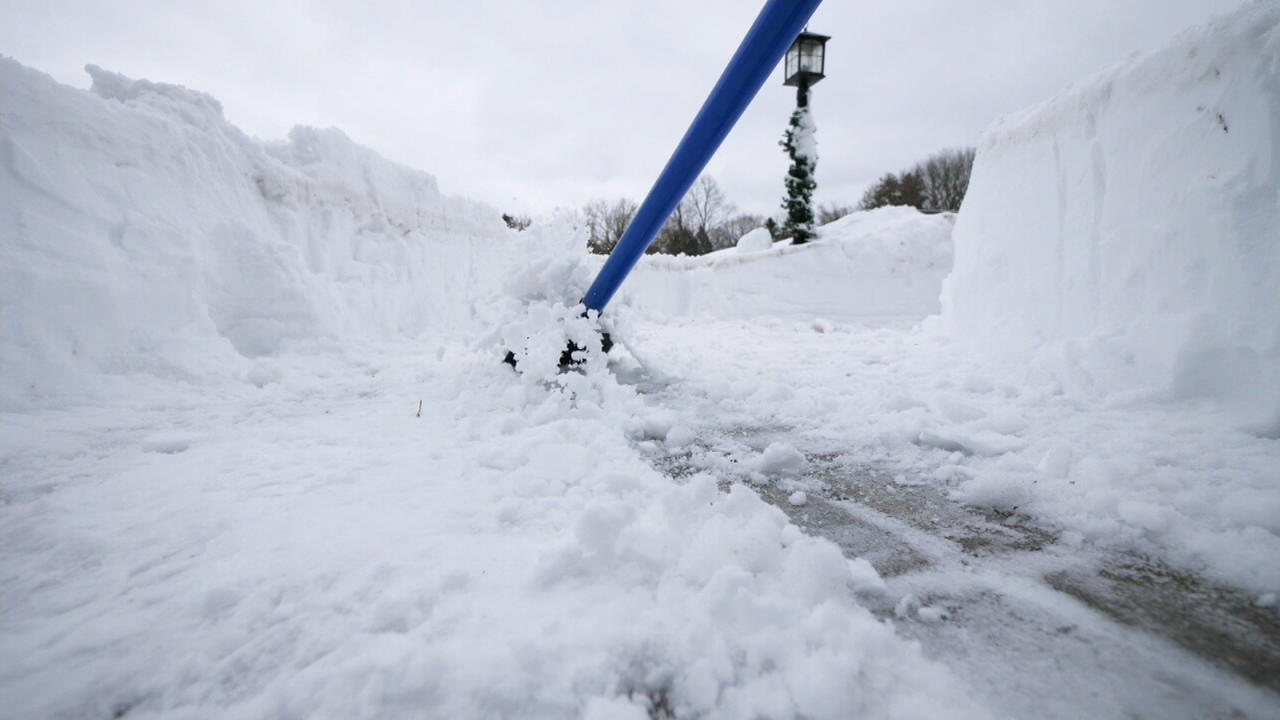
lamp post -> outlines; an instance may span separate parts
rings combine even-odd
[[[804,108],[808,106],[808,88],[824,78],[825,44],[831,37],[806,31],[799,34],[785,55],[784,68],[784,85],[797,87],[797,108]]]
[[[806,31],[798,35],[784,56],[784,85],[797,87],[797,107],[791,116],[789,127],[780,143],[792,160],[785,180],[786,194],[782,205],[786,212],[785,227],[795,245],[803,244],[816,237],[812,197],[816,184],[814,175],[817,159],[815,129],[809,110],[809,88],[825,76],[825,45],[830,37]]]

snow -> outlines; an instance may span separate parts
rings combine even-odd
[[[918,316],[938,312],[941,283],[951,269],[951,229],[955,218],[952,214],[925,215],[906,207],[886,207],[867,212],[855,212],[818,229],[819,240],[798,246],[780,244],[746,253],[740,248],[723,250],[696,257],[645,256],[619,293],[619,304],[636,308],[642,314],[725,318],[786,317],[816,321],[815,330],[822,333],[830,323],[873,317]]]
[[[738,252],[745,253],[762,251],[771,249],[773,243],[772,236],[768,229],[761,227],[753,230],[744,235],[737,241],[736,246]]]
[[[806,461],[803,454],[789,444],[782,442],[776,442],[770,444],[761,455],[756,464],[759,471],[767,474],[792,475],[799,473],[804,467]]]
[[[175,86],[131,80],[91,67],[94,92],[74,92],[9,59],[0,59],[0,114],[4,116],[3,163],[0,167],[0,254],[1,362],[7,381],[0,392],[0,408],[42,407],[52,402],[78,401],[131,374],[193,379],[250,373],[250,360],[314,342],[416,336],[428,328],[470,320],[469,288],[496,290],[501,273],[482,274],[476,268],[523,260],[495,212],[472,201],[443,197],[431,176],[386,162],[335,130],[295,129],[286,143],[260,143],[226,122],[215,99]],[[269,370],[252,370],[254,383],[269,381]]]
[[[842,717],[851,708],[879,717],[928,716],[928,701],[958,692],[918,651],[854,603],[846,588],[857,579],[833,545],[795,532],[784,516],[741,485],[725,495],[706,474],[676,486],[636,458],[612,423],[638,408],[624,392],[604,404],[533,388],[511,393],[510,371],[464,346],[450,345],[444,362],[409,344],[382,355],[357,355],[340,364],[307,356],[283,360],[288,381],[265,389],[224,387],[215,398],[193,385],[116,406],[9,415],[3,448],[11,470],[3,538],[5,577],[3,704],[20,717],[107,716],[123,707],[141,715],[413,717],[430,708],[444,715],[561,716],[666,694],[680,712],[732,718],[764,711],[776,716]],[[181,454],[152,453],[158,427],[184,427]],[[63,479],[55,490],[36,482],[51,473]]]
[[[817,129],[811,110],[807,107],[796,110],[797,127],[793,139],[796,150],[795,154],[797,158],[808,160],[810,168],[815,167],[819,158],[817,147],[816,133]]]
[[[1010,373],[1053,376],[1072,394],[1110,396],[1143,393],[1167,399],[1207,398],[1222,403],[1242,426],[1269,437],[1280,437],[1280,278],[1280,143],[1276,115],[1280,92],[1280,6],[1262,1],[1177,37],[1165,47],[1104,72],[1041,105],[997,122],[982,139],[969,189],[955,231],[955,269],[944,290],[942,321],[950,334],[970,347],[1012,359]]]
[[[877,584],[874,569],[851,562],[832,543],[804,534],[751,489],[702,472],[676,483],[646,462],[636,444],[695,444],[692,417],[657,408],[610,372],[599,350],[598,323],[573,304],[594,271],[581,239],[553,221],[517,236],[487,206],[443,195],[432,177],[381,159],[335,130],[296,128],[285,142],[258,142],[227,123],[217,102],[201,93],[90,68],[95,89],[79,92],[5,58],[0,63],[0,362],[5,376],[0,454],[6,474],[0,528],[2,705],[20,717],[134,717],[648,717],[667,708],[681,717],[880,717],[987,716],[951,674],[859,604],[854,593]],[[587,348],[580,372],[559,373],[558,355],[570,339]],[[780,444],[761,467],[794,473],[804,457]],[[498,361],[508,347],[518,354],[517,373]]]
[[[1148,401],[1088,402],[1063,393],[1056,385],[1014,384],[990,373],[1002,369],[983,356],[964,354],[953,342],[928,332],[852,323],[824,335],[784,318],[697,320],[664,318],[636,324],[629,341],[659,359],[664,373],[679,378],[690,396],[670,398],[694,418],[715,416],[742,427],[788,427],[785,442],[804,454],[839,453],[915,482],[928,482],[967,502],[1038,517],[1079,535],[1091,546],[1136,547],[1226,583],[1263,592],[1280,590],[1280,540],[1274,521],[1280,490],[1274,479],[1280,456],[1277,442],[1238,430],[1224,410],[1211,406]],[[709,469],[720,466],[712,448],[696,461]],[[739,463],[757,463],[756,454],[736,457]]]
[[[839,510],[851,514],[848,549],[868,557],[888,575],[887,606],[912,593],[959,620],[937,623],[950,651],[927,643],[991,705],[1014,717],[1127,717],[1148,709],[1168,718],[1228,715],[1233,707],[1246,717],[1272,717],[1276,695],[1227,688],[1208,665],[1178,656],[1164,637],[1156,650],[1136,652],[1153,636],[1118,623],[1096,625],[1066,643],[1054,628],[1088,628],[1099,619],[1076,599],[1043,584],[1069,558],[1096,574],[1095,558],[1152,558],[1211,585],[1234,588],[1250,600],[1280,590],[1280,541],[1268,512],[1280,494],[1274,481],[1280,450],[1275,441],[1242,432],[1214,407],[1146,401],[1115,405],[1083,402],[1047,387],[1006,383],[983,358],[965,355],[941,338],[916,330],[850,323],[827,335],[785,318],[738,320],[660,318],[634,324],[628,338],[679,383],[661,396],[663,405],[686,417],[703,439],[682,462],[692,470],[745,478],[790,506],[790,493],[805,491],[807,503],[792,512],[793,522],[812,515],[814,528],[821,528],[834,496]],[[1029,548],[1013,558],[982,548],[971,552],[950,538],[974,532],[937,512],[941,503],[967,508],[998,537],[1010,527],[1031,526]],[[762,450],[783,441],[807,458],[807,469],[798,475],[753,477]],[[940,447],[921,441],[922,433],[965,440],[988,437],[1006,442],[1000,451],[973,452],[962,445]],[[868,524],[909,540],[904,560],[862,537]],[[942,412],[960,406],[980,412],[968,420]],[[1189,617],[1215,605],[1199,594],[1203,607],[1183,610]],[[922,618],[912,609],[899,619],[905,626]],[[1180,583],[1156,579],[1174,595]],[[1166,694],[1170,686],[1186,689],[1180,699]],[[774,392],[771,383],[786,383],[789,393]],[[880,501],[868,510],[866,497],[879,494]],[[1063,660],[1064,643],[1079,653]],[[1222,700],[1211,700],[1214,687],[1224,688]],[[1188,619],[1180,613],[1169,620],[1179,626]],[[942,565],[916,570],[918,561]],[[1027,637],[1026,626],[1044,629]]]
[[[992,128],[980,150],[970,197],[959,216],[892,207],[846,215],[803,246],[754,242],[697,258],[645,257],[602,320],[575,305],[599,266],[569,222],[543,217],[524,234],[508,231],[493,208],[444,194],[431,176],[384,160],[334,129],[297,128],[280,143],[245,137],[207,94],[91,68],[93,91],[78,91],[0,57],[0,491],[1,705],[19,717],[889,717],[1274,716],[1275,694],[1049,587],[1044,578],[1080,563],[1144,558],[1269,614],[1280,589],[1280,447],[1274,438],[1277,284],[1275,148],[1277,7],[1258,3]],[[964,553],[946,513],[978,520],[987,540],[1028,531],[1019,555]],[[857,519],[839,546],[815,535],[833,516]],[[584,348],[577,371],[560,373],[559,355],[570,342]],[[907,548],[902,557],[863,538],[885,536]],[[599,352],[601,328],[618,343],[611,359]]]
[[[916,614],[919,619],[925,622],[932,623],[942,622],[947,616],[944,608],[933,606],[925,606],[917,609]]]

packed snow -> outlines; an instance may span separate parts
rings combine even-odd
[[[742,236],[737,242],[735,246],[739,252],[744,253],[754,252],[771,249],[773,242],[772,235],[767,228],[759,227]]]
[[[956,271],[947,281],[942,318],[957,340],[1022,362],[1031,372],[1055,377],[1071,393],[1102,395],[1150,393],[1167,398],[1210,398],[1226,404],[1242,426],[1272,438],[1280,437],[1280,129],[1280,6],[1261,1],[1179,37],[1163,49],[1114,68],[1038,106],[997,123],[983,138],[955,236]]]
[[[1280,6],[1260,2],[994,126],[980,149],[968,201],[957,216],[892,207],[845,216],[799,247],[757,236],[702,258],[646,256],[602,319],[576,305],[599,265],[568,217],[543,218],[522,234],[507,229],[494,208],[444,194],[431,176],[381,158],[334,129],[297,128],[281,143],[242,134],[208,94],[88,67],[93,89],[78,90],[0,57],[0,593],[0,706],[16,717],[789,717],[1210,716],[1276,717],[1276,692],[1049,589],[1046,576],[1135,556],[1245,598],[1250,617],[1273,618],[1280,585],[1280,445],[1275,437],[1280,339],[1280,216],[1274,115],[1280,104]],[[965,555],[947,517],[978,518],[987,537],[1033,537],[1006,555]],[[818,520],[843,508],[865,526],[835,542],[817,536]],[[560,354],[572,342],[583,364],[561,373]],[[619,344],[603,355],[602,328]]]

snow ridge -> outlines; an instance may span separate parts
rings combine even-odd
[[[251,360],[315,342],[408,336],[469,321],[475,291],[497,291],[512,253],[503,251],[511,236],[492,207],[442,194],[432,176],[386,161],[333,129],[295,128],[287,142],[261,143],[227,123],[215,98],[177,86],[132,79],[91,66],[92,93],[66,87],[7,58],[0,58],[0,333],[0,365],[7,380],[0,394],[0,408],[32,407],[86,399],[124,375],[140,373],[186,379],[243,374]]]

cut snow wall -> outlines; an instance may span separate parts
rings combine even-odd
[[[1071,390],[1104,393],[1144,387],[1172,397],[1207,396],[1223,400],[1240,419],[1270,434],[1280,432],[1280,4],[1257,3],[1179,37],[1163,50],[1135,59],[1026,112],[1004,119],[988,130],[980,146],[968,193],[955,230],[955,270],[944,285],[942,326],[957,338],[1048,370]]]
[[[188,379],[242,370],[251,359],[317,340],[354,341],[406,337],[468,321],[476,298],[501,289],[517,243],[491,207],[441,194],[432,176],[390,163],[333,129],[295,128],[287,142],[263,143],[248,137],[224,120],[218,101],[181,87],[131,79],[90,66],[92,92],[67,87],[6,57],[0,59],[0,408],[42,406],[53,396],[81,400],[98,377],[138,373]]]
[[[818,229],[819,240],[798,247],[781,243],[763,250],[732,248],[696,257],[644,256],[619,294],[624,303],[649,313],[740,319],[759,317],[786,317],[809,320],[819,317],[837,321],[893,317],[919,318],[937,312],[941,282],[951,269],[951,237],[953,214],[925,215],[912,208],[888,207],[851,214]]]

